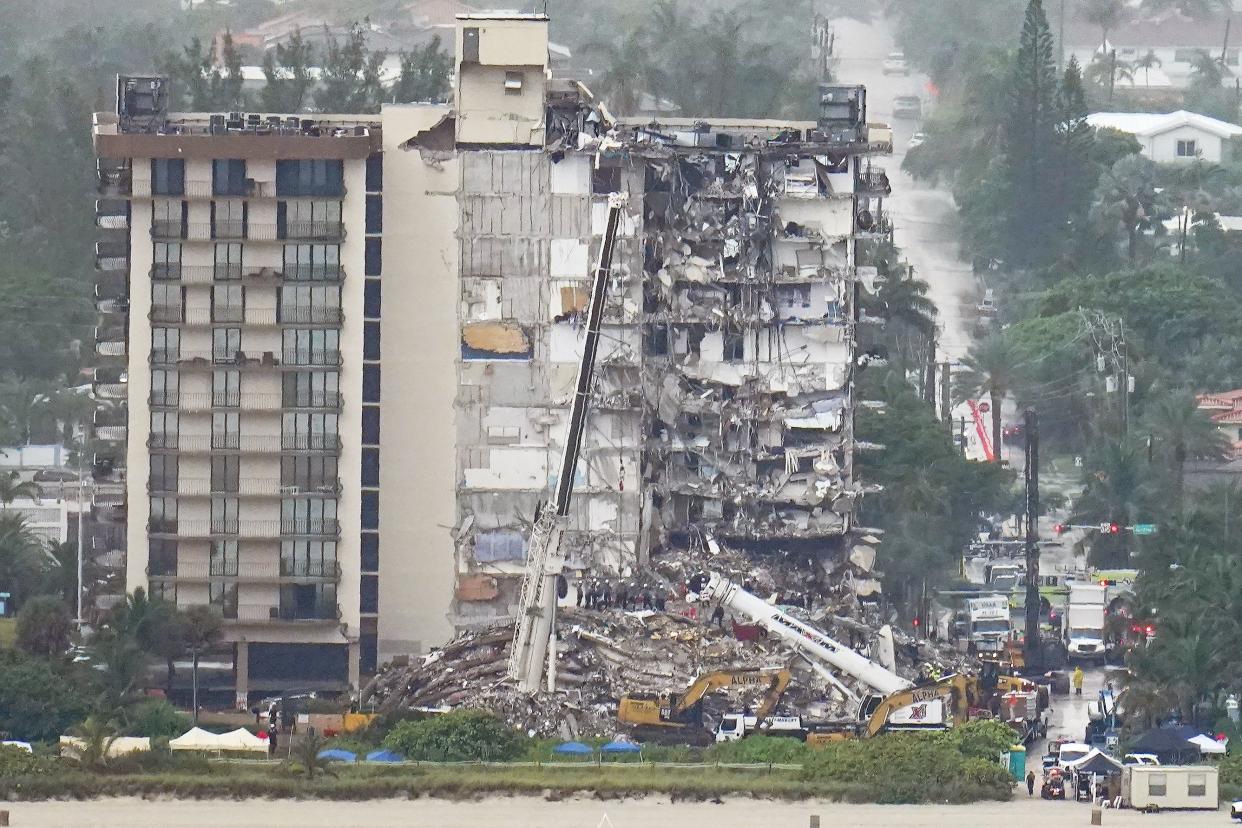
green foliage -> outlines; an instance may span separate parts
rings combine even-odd
[[[446,100],[450,91],[450,81],[454,63],[454,57],[443,49],[439,35],[435,35],[428,43],[409,52],[400,53],[401,69],[399,78],[392,91],[392,98],[396,103],[419,102],[438,102]]]
[[[1009,751],[1012,746],[1019,743],[1020,735],[1003,722],[995,720],[976,720],[953,728],[936,737],[946,744],[950,745],[965,757],[983,760],[993,764],[1001,753]]]
[[[128,722],[124,730],[126,735],[156,738],[162,737],[173,738],[186,732],[192,726],[189,717],[181,713],[167,701],[160,699],[153,699],[137,703],[128,713]]]
[[[383,89],[379,75],[387,53],[367,48],[365,30],[362,24],[354,22],[342,42],[328,34],[326,49],[323,59],[321,86],[315,93],[315,102],[320,111],[339,114],[348,114],[378,112],[383,99]]]
[[[278,43],[274,50],[265,51],[262,65],[266,83],[260,93],[259,102],[264,111],[279,113],[293,113],[301,111],[314,84],[311,72],[315,56],[313,45],[304,39],[300,30],[295,30],[286,43]]]
[[[167,52],[159,62],[160,69],[169,76],[174,107],[197,112],[208,112],[236,110],[244,107],[242,65],[241,58],[228,31],[222,35],[219,54],[214,41],[205,46],[200,38],[194,37],[178,52]]]
[[[56,657],[64,654],[69,645],[73,624],[69,610],[61,600],[54,596],[38,596],[25,602],[17,617],[17,645],[20,650],[32,656]]]
[[[786,764],[801,764],[813,751],[804,743],[793,738],[756,735],[734,742],[729,742],[715,745],[711,750],[711,758],[723,763]]]
[[[516,758],[524,749],[525,737],[488,712],[476,710],[456,710],[449,713],[420,721],[405,721],[398,724],[384,739],[384,747],[395,751],[412,760],[447,761],[462,761],[477,760],[502,761]]]
[[[15,739],[30,741],[53,741],[86,716],[90,708],[90,686],[87,675],[75,672],[45,660],[22,657],[11,653],[0,653],[0,730]]]
[[[336,762],[334,758],[320,756],[320,753],[327,749],[329,743],[318,733],[313,731],[304,735],[294,743],[291,755],[293,772],[304,776],[309,780],[314,780],[317,775],[326,775],[335,776],[335,770],[333,766]]]
[[[43,776],[54,774],[59,770],[58,765],[55,760],[34,755],[16,746],[0,745],[0,779],[20,777]]]

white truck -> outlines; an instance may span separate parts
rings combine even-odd
[[[1063,624],[1063,630],[1068,656],[1071,661],[1080,661],[1104,663],[1106,653],[1105,642],[1106,609],[1108,601],[1108,587],[1102,584],[1071,582],[1069,586],[1069,597]]]
[[[1005,643],[1011,636],[1011,626],[1009,602],[1007,596],[989,596],[969,599],[967,603],[969,618],[969,640],[972,648],[981,656],[998,656],[1004,651]]]

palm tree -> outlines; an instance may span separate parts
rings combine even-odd
[[[48,394],[49,388],[45,383],[29,380],[10,374],[0,381],[0,414],[16,440],[23,444],[29,444],[33,425],[50,401]]]
[[[104,767],[107,763],[109,752],[119,733],[113,719],[99,715],[92,715],[74,729],[74,734],[84,742],[78,752],[77,764],[84,769],[95,770]]]
[[[1168,453],[1174,478],[1173,493],[1180,513],[1184,505],[1184,469],[1187,459],[1220,459],[1225,455],[1226,443],[1224,436],[1206,414],[1198,406],[1193,394],[1187,391],[1176,391],[1154,401],[1147,406],[1145,416],[1149,431],[1158,446]]]
[[[1219,89],[1223,83],[1228,71],[1221,62],[1206,51],[1198,51],[1191,62],[1192,85],[1201,89]]]
[[[1087,22],[1097,26],[1101,29],[1100,47],[1107,50],[1108,32],[1124,21],[1128,15],[1128,8],[1123,0],[1082,0],[1080,8],[1080,17]]]
[[[1110,100],[1116,81],[1134,81],[1134,75],[1133,66],[1122,60],[1118,60],[1114,53],[1108,56],[1096,57],[1086,68],[1084,72],[1084,78],[1089,82],[1093,83],[1108,92]]]
[[[0,512],[0,584],[5,584],[12,595],[13,602],[17,607],[30,595],[37,594],[44,572],[43,557],[36,538],[31,534],[24,516],[13,512]]]
[[[1162,62],[1153,50],[1149,50],[1144,56],[1136,60],[1133,64],[1133,69],[1143,69],[1145,78],[1145,86],[1150,86],[1150,69],[1158,66],[1162,66]]]
[[[37,500],[41,495],[41,491],[37,484],[32,481],[21,481],[17,471],[10,471],[6,474],[0,474],[0,504],[6,507],[12,504],[15,500],[24,498]]]
[[[1154,163],[1140,155],[1131,155],[1118,160],[1111,169],[1101,175],[1090,211],[1090,220],[1102,237],[1113,238],[1119,229],[1126,233],[1128,260],[1135,262],[1141,232],[1156,226],[1165,210],[1165,200],[1156,192]]]
[[[992,428],[992,440],[995,462],[1002,462],[1002,405],[1005,398],[1012,390],[1019,361],[1018,352],[1002,333],[992,333],[984,339],[976,342],[962,363],[965,370],[960,376],[959,388],[969,395],[979,394],[988,396]]]
[[[1084,470],[1084,489],[1076,499],[1071,523],[1131,525],[1134,516],[1143,514],[1155,502],[1158,485],[1147,472],[1145,453],[1133,442],[1104,440],[1088,455]],[[1091,550],[1097,565],[1128,562],[1129,553],[1126,532],[1114,535],[1101,533],[1094,538]]]
[[[181,613],[183,642],[186,650],[192,655],[192,697],[194,721],[197,725],[199,712],[198,697],[198,673],[200,656],[214,648],[220,641],[222,634],[222,623],[211,607],[204,605],[194,605]]]
[[[336,759],[319,755],[327,748],[327,741],[316,730],[312,730],[303,736],[291,750],[296,759],[293,768],[296,773],[304,774],[308,780],[313,780],[317,773],[335,776],[332,766]]]

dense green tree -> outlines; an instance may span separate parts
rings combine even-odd
[[[437,34],[427,43],[408,52],[402,52],[400,75],[392,93],[393,100],[398,103],[419,102],[439,102],[447,100],[450,90],[450,81],[454,64],[453,56],[442,48],[440,38]]]
[[[385,95],[381,81],[381,70],[387,54],[381,50],[371,50],[366,44],[366,33],[363,24],[352,23],[342,41],[329,33],[323,58],[321,85],[315,92],[315,103],[321,111],[329,113],[365,113],[378,112]]]
[[[1147,464],[1145,452],[1136,442],[1105,439],[1097,441],[1087,455],[1084,467],[1083,491],[1075,500],[1071,523],[1095,525],[1115,523],[1123,527],[1142,522],[1152,522],[1159,503],[1160,480],[1152,475]],[[1130,566],[1131,541],[1125,531],[1116,534],[1098,533],[1092,538],[1090,552],[1092,563],[1098,567]]]
[[[168,52],[159,60],[160,69],[169,76],[174,104],[199,112],[233,111],[245,108],[241,60],[230,33],[226,31],[220,39],[219,53],[214,42],[204,45],[200,38],[195,37],[179,52]]]
[[[652,39],[644,27],[636,27],[627,31],[623,37],[592,41],[583,46],[584,51],[598,56],[604,63],[604,68],[592,83],[594,92],[602,96],[614,115],[625,116],[638,113],[642,100],[642,95],[650,90],[662,88],[662,70],[652,62]]]
[[[5,590],[11,593],[13,604],[20,609],[24,601],[40,592],[43,580],[44,566],[43,556],[36,538],[30,532],[25,519],[21,514],[7,511],[0,513],[0,583],[7,585]]]
[[[1100,179],[1096,189],[1090,217],[1098,236],[1107,241],[1121,236],[1124,242],[1127,258],[1132,264],[1137,259],[1141,234],[1145,231],[1161,227],[1160,221],[1169,212],[1167,202],[1156,189],[1154,163],[1141,156],[1127,156],[1118,161]]]
[[[262,66],[266,84],[259,94],[259,103],[264,111],[274,113],[296,113],[303,110],[315,82],[312,73],[315,55],[313,44],[305,40],[300,29],[294,31],[287,42],[277,44],[274,50],[265,51]]]
[[[1222,459],[1226,448],[1223,434],[1198,406],[1194,394],[1188,391],[1175,391],[1147,403],[1144,408],[1144,424],[1155,446],[1171,466],[1174,500],[1180,512],[1184,502],[1184,482],[1185,464],[1188,459]]]
[[[18,648],[29,655],[53,658],[62,656],[68,649],[73,628],[72,618],[69,610],[60,598],[53,596],[37,596],[24,603],[17,617],[16,641]]]
[[[0,732],[13,739],[33,741],[53,741],[86,716],[90,708],[91,676],[45,659],[36,659],[0,650]]]

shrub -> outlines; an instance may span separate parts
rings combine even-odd
[[[0,745],[0,778],[22,777],[51,774],[59,770],[58,763],[54,759],[36,756],[16,746]]]
[[[1014,745],[1020,743],[1020,735],[1006,724],[997,720],[977,720],[949,729],[940,737],[945,743],[953,747],[966,757],[972,757],[995,762],[1000,754],[1007,751]]]
[[[33,656],[56,657],[61,655],[68,649],[73,622],[69,610],[62,600],[54,596],[46,595],[28,599],[18,613],[16,627],[16,644],[19,649]]]
[[[125,735],[157,738],[160,737],[173,738],[186,732],[192,725],[189,717],[179,712],[173,705],[163,699],[150,699],[135,706],[128,714],[129,723],[124,730]]]
[[[412,760],[443,761],[469,761],[473,760],[504,761],[517,758],[525,748],[526,738],[486,711],[472,710],[458,710],[424,720],[400,722],[383,740],[384,747],[398,752]]]
[[[82,684],[68,678],[49,661],[0,653],[0,732],[4,732],[14,739],[28,741],[55,741],[73,725],[86,717],[90,707]]]
[[[727,763],[796,764],[801,763],[807,758],[809,750],[805,743],[792,738],[755,735],[739,741],[719,744],[710,749],[710,758],[716,761]]]

